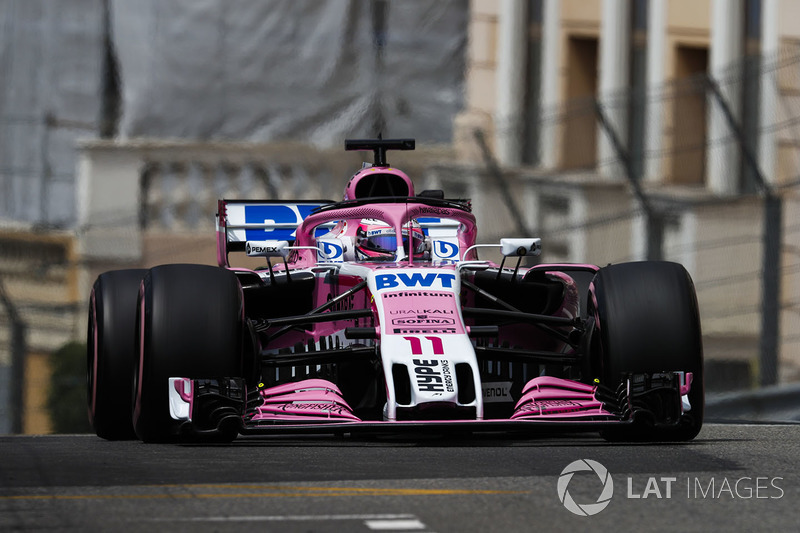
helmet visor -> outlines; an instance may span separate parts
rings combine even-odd
[[[380,252],[390,253],[394,253],[396,249],[396,238],[394,234],[385,234],[383,235],[375,235],[367,238],[366,241],[368,249]]]
[[[377,235],[366,239],[367,248],[375,251],[389,253],[394,253],[396,249],[396,239],[395,235]],[[412,236],[410,245],[408,235],[403,235],[403,246],[406,251],[412,251],[416,254],[422,253],[425,249],[424,238],[415,232]]]
[[[423,252],[425,248],[424,236],[420,233],[413,231],[411,239],[411,245],[409,245],[409,239],[407,235],[403,235],[403,244],[405,251],[411,251],[412,249],[414,254],[419,254]]]

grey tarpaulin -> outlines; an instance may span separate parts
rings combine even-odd
[[[67,226],[74,217],[75,140],[80,137],[91,137],[96,134],[99,117],[99,93],[102,63],[102,0],[0,0],[0,218]]]
[[[337,146],[344,138],[376,135],[416,137],[420,142],[450,142],[453,118],[462,105],[469,0],[241,0],[0,0],[0,114],[0,218],[68,226],[74,218],[73,194],[75,163],[74,142],[77,138],[98,136],[104,116],[108,120],[108,57],[104,43],[104,6],[108,5],[112,64],[119,77],[115,130],[123,138],[148,137],[262,141],[303,139],[319,146]],[[375,17],[376,6],[386,5],[383,25]]]
[[[453,116],[461,104],[467,13],[467,1],[402,0],[388,3],[383,69],[376,63],[371,1],[366,0],[300,1],[295,0],[249,1],[150,0],[149,2],[115,2],[114,31],[124,90],[124,108],[120,131],[125,136],[160,136],[265,140],[291,138],[326,145],[339,144],[345,135],[373,135],[374,113],[384,113],[387,126],[385,135],[417,136],[424,141],[449,141]]]

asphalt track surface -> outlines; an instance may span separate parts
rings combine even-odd
[[[594,531],[797,531],[800,520],[800,425],[707,424],[696,441],[680,444],[609,444],[589,434],[530,438],[493,435],[462,437],[417,436],[412,438],[241,437],[231,445],[147,445],[137,442],[108,442],[92,436],[0,436],[0,531],[232,531],[331,532],[348,531],[527,532],[549,530]],[[604,509],[591,516],[579,516],[567,510],[558,495],[558,480],[568,464],[589,458],[607,469],[613,482],[613,495]],[[592,471],[579,471],[563,481],[563,498],[576,509],[597,503],[605,484]]]

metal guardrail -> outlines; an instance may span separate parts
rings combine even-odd
[[[767,387],[755,390],[742,391],[710,395],[706,398],[705,415],[706,420],[710,422],[728,420],[760,422],[800,422],[800,384],[792,384]]]

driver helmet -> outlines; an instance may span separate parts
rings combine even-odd
[[[397,244],[395,229],[383,221],[373,219],[362,219],[357,229],[355,251],[357,260],[366,261],[394,261]],[[415,257],[424,258],[426,250],[425,236],[418,222],[412,221],[409,229],[409,224],[405,224],[402,229],[403,247],[407,254],[412,249]]]

